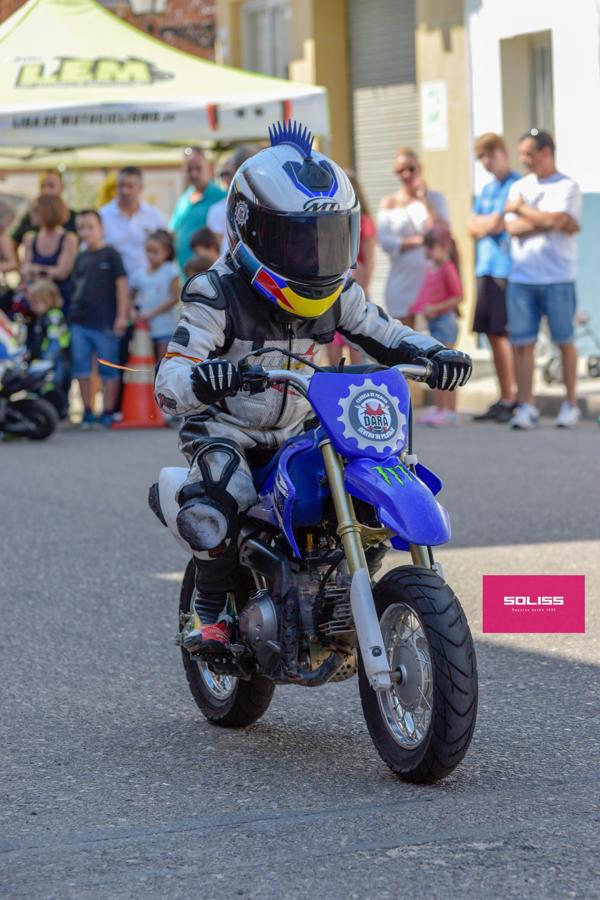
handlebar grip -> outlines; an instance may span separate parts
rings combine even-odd
[[[258,365],[249,365],[246,363],[241,363],[238,367],[238,372],[241,389],[246,391],[251,394],[255,394],[263,392],[267,389],[269,382],[268,374],[262,366]]]
[[[424,357],[419,357],[409,364],[401,364],[396,367],[406,378],[418,382],[428,383],[428,381],[431,376],[433,369],[432,361]]]

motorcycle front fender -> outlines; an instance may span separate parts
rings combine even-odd
[[[436,501],[433,491],[437,492],[442,486],[436,475],[423,467],[417,466],[417,475],[401,463],[396,455],[375,464],[373,460],[363,458],[351,461],[346,467],[344,476],[346,489],[351,495],[376,507],[383,526],[391,530],[398,537],[392,538],[392,545],[397,549],[407,549],[407,545],[413,544],[431,546],[441,545],[449,541],[451,533],[450,522],[447,511]]]

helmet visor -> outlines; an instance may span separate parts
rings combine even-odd
[[[360,209],[357,205],[354,210],[299,214],[285,214],[250,206],[246,231],[248,242],[260,262],[289,279],[300,282],[315,279],[337,279],[356,264],[360,233]]]

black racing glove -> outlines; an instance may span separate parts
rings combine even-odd
[[[428,351],[425,355],[432,364],[432,372],[425,382],[432,388],[452,391],[456,388],[464,386],[472,375],[472,361],[469,355],[461,351],[440,347]]]
[[[192,369],[191,376],[192,390],[200,402],[205,405],[210,405],[227,396],[234,396],[240,390],[240,381],[236,365],[227,360],[213,359],[198,364]]]

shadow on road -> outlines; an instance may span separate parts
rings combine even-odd
[[[307,785],[319,785],[323,798],[336,796],[333,787],[341,784],[375,802],[376,792],[386,781],[399,796],[416,788],[397,782],[375,755],[361,714],[356,680],[315,691],[292,687],[276,688],[274,704],[259,723],[241,732],[216,728],[201,718],[189,698],[166,723],[155,717],[145,723],[135,717],[97,736],[107,757],[127,751],[144,756],[144,766],[152,766],[152,754],[145,755],[144,749],[166,743],[173,771],[219,771],[224,779],[223,790],[227,794],[229,782],[233,793],[243,785],[245,794],[262,786],[273,799],[281,792],[291,804],[302,803]],[[465,794],[503,790],[534,790],[550,783],[558,790],[566,790],[575,783],[597,783],[594,773],[600,742],[600,729],[597,702],[600,685],[600,667],[543,654],[477,642],[480,689],[479,715],[473,743],[466,758],[454,775],[434,788],[417,789]],[[165,775],[164,759],[155,774]]]

